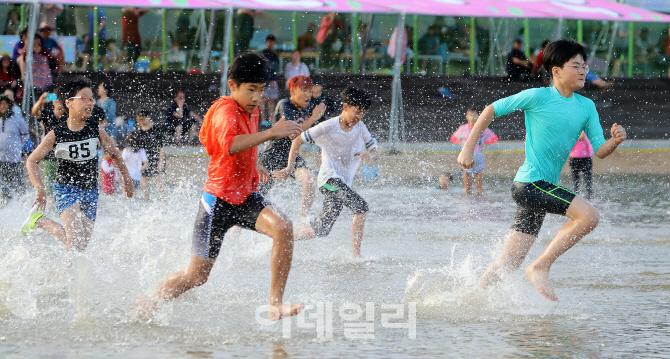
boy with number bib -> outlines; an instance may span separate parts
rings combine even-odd
[[[354,212],[352,223],[352,255],[356,258],[361,258],[361,244],[368,206],[367,202],[351,188],[362,157],[374,157],[376,153],[376,141],[370,134],[362,120],[371,105],[371,101],[368,92],[349,85],[342,93],[343,110],[340,116],[333,118],[307,130],[293,140],[289,156],[287,167],[273,173],[276,178],[281,179],[288,177],[293,170],[300,146],[306,142],[314,143],[322,149],[322,163],[319,171],[318,182],[321,191],[325,196],[322,214],[309,225],[299,228],[295,235],[297,239],[307,239],[328,236],[344,205]],[[364,151],[370,151],[369,155]]]
[[[98,154],[97,149],[99,145],[110,155],[124,179],[124,192],[127,197],[133,197],[133,185],[132,180],[118,150],[111,139],[91,116],[95,100],[91,89],[92,85],[90,81],[82,78],[69,82],[60,88],[59,99],[63,106],[68,119],[53,128],[29,157],[26,164],[31,181],[37,192],[32,212],[21,230],[24,235],[31,229],[42,228],[55,236],[66,245],[66,251],[78,250],[83,251],[87,246],[96,218],[98,195]],[[53,185],[55,200],[63,225],[45,217],[43,212],[46,205],[46,196],[45,187],[40,174],[38,164],[53,149],[58,165],[55,181]]]
[[[495,116],[501,116],[517,110],[524,110],[527,136],[525,146],[526,159],[516,175],[512,188],[512,197],[517,204],[517,214],[501,254],[489,267],[481,279],[480,287],[486,288],[501,280],[501,273],[519,268],[538,235],[546,213],[558,214],[571,218],[554,237],[545,250],[524,272],[541,294],[551,300],[558,300],[548,274],[554,261],[595,228],[599,220],[598,210],[579,196],[557,184],[561,170],[583,130],[592,141],[596,156],[602,159],[613,153],[626,138],[624,127],[613,124],[611,130],[612,138],[605,141],[594,102],[574,92],[583,88],[588,66],[585,62],[586,54],[583,46],[571,40],[559,40],[547,45],[543,55],[543,65],[553,79],[554,85],[550,87],[530,89],[497,101],[486,107],[478,119],[458,157],[458,164],[467,169],[476,166],[474,151],[478,140]]]

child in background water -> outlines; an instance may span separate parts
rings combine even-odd
[[[133,135],[130,135],[128,141],[128,146],[122,150],[122,156],[130,174],[135,189],[139,189],[140,185],[142,170],[145,170],[148,165],[148,158],[144,149],[139,148]]]
[[[571,152],[569,161],[572,172],[574,183],[574,190],[579,193],[580,179],[580,173],[583,173],[583,176],[586,188],[586,198],[588,199],[592,198],[592,161],[591,157],[594,153],[593,148],[585,133],[583,131]]]
[[[111,157],[106,153],[102,156],[101,167],[101,186],[104,194],[109,195],[113,195],[116,191],[116,183],[118,179],[118,171],[113,162]]]
[[[483,171],[485,167],[483,149],[484,145],[490,145],[498,141],[498,137],[491,130],[487,128],[477,142],[474,153],[475,159],[475,167],[463,170],[463,175],[464,189],[466,194],[471,194],[472,182],[470,174],[474,175],[474,179],[477,190],[477,195],[483,195]],[[466,114],[467,124],[461,125],[450,138],[451,142],[458,144],[464,144],[468,137],[479,115],[477,111],[473,109],[469,109]],[[441,184],[446,182],[446,178],[442,178],[445,174],[440,177],[440,184],[442,188],[447,187]]]

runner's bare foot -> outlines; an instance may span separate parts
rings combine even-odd
[[[479,285],[480,288],[484,289],[496,284],[501,281],[501,276],[497,273],[498,269],[493,267],[493,265],[487,269],[480,280]]]
[[[279,314],[279,318],[275,316],[275,311],[271,310],[268,311],[268,315],[270,320],[277,321],[285,317],[288,317],[296,315],[305,308],[304,304],[300,303],[292,306],[287,304],[282,303],[278,303],[274,305],[270,305],[278,309]]]
[[[156,311],[159,303],[159,301],[153,298],[145,297],[140,298],[136,300],[131,309],[135,320],[146,323],[151,322]]]
[[[558,299],[555,294],[554,289],[551,283],[549,276],[549,269],[536,268],[532,263],[525,271],[527,276],[541,294],[547,298],[553,301],[557,301]]]

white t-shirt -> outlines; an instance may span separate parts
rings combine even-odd
[[[148,162],[148,158],[144,149],[135,152],[130,148],[128,147],[123,150],[122,155],[124,161],[132,179],[138,181],[141,179],[141,167],[143,162]]]
[[[302,62],[300,62],[294,67],[291,62],[289,62],[286,67],[284,74],[286,80],[287,80],[286,84],[286,88],[288,88],[288,80],[293,77],[299,75],[301,75],[310,76],[309,67],[308,69],[307,65]]]
[[[364,152],[376,148],[376,140],[372,138],[367,128],[363,122],[359,122],[352,128],[350,132],[345,132],[341,127],[338,116],[323,122],[316,126],[305,131],[301,134],[303,141],[314,143],[322,149],[322,162],[317,182],[318,186],[322,186],[331,178],[338,178],[343,180],[350,188],[360,163],[360,154]]]

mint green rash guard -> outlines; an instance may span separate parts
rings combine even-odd
[[[605,141],[598,114],[593,101],[576,93],[570,98],[563,97],[554,86],[524,90],[517,94],[496,101],[492,104],[495,111],[495,117],[505,115],[517,110],[524,110],[526,131],[525,152],[526,156],[524,163],[519,169],[514,180],[516,182],[532,182],[544,180],[558,185],[560,172],[582,131],[586,132],[595,152]]]

